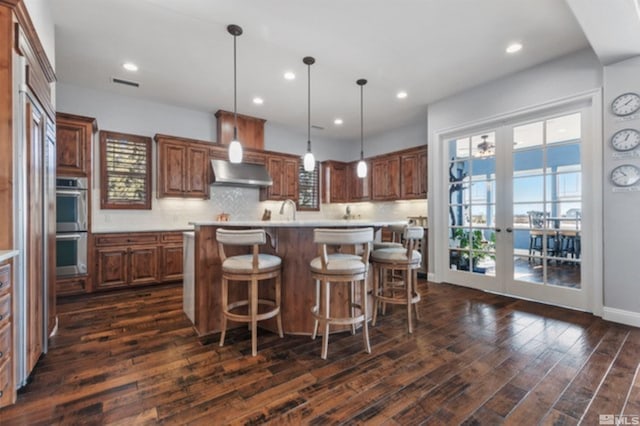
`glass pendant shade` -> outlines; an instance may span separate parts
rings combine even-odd
[[[314,171],[315,167],[315,160],[314,156],[312,152],[309,151],[305,154],[303,162],[304,166],[304,170],[307,172],[311,172]]]
[[[241,163],[242,161],[243,155],[243,151],[241,143],[237,140],[234,140],[230,143],[228,152],[229,156],[229,161],[232,163]]]
[[[365,178],[367,175],[367,166],[366,162],[362,159],[358,162],[357,167],[357,176],[360,178]]]

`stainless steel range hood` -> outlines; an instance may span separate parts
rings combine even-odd
[[[212,185],[240,186],[249,187],[262,187],[271,186],[273,182],[264,165],[243,163],[237,164],[222,160],[211,159],[211,163],[214,177]]]

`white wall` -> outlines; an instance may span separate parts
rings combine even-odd
[[[426,145],[428,142],[428,127],[427,114],[425,113],[422,119],[416,122],[381,133],[371,136],[364,137],[364,157],[370,157],[417,146]],[[353,160],[359,159],[360,155],[360,139],[350,141],[351,156],[347,157]]]
[[[640,289],[638,281],[638,253],[640,253],[640,191],[632,192],[613,192],[613,187],[607,179],[613,167],[623,164],[632,164],[640,167],[640,158],[636,156],[617,159],[612,158],[614,152],[609,143],[610,137],[617,131],[624,128],[640,129],[640,112],[625,118],[615,117],[610,111],[611,101],[621,94],[627,92],[640,93],[640,56],[604,67],[604,138],[605,142],[604,157],[605,180],[604,185],[604,240],[605,318],[616,320],[627,319],[627,322],[640,327]]]
[[[428,115],[429,135],[429,217],[433,232],[430,239],[430,266],[435,275],[435,279],[439,279],[446,264],[446,255],[441,247],[434,246],[434,241],[448,241],[446,227],[437,225],[447,221],[447,214],[446,210],[447,200],[445,192],[442,188],[443,176],[448,176],[447,171],[442,169],[441,159],[443,147],[438,139],[440,134],[456,129],[477,126],[484,122],[499,123],[503,116],[516,116],[521,112],[539,106],[552,104],[557,101],[574,97],[584,93],[598,91],[602,85],[602,68],[595,54],[589,49],[580,51],[483,85],[471,89],[429,105]],[[592,144],[601,144],[601,136],[596,132],[588,142]],[[597,216],[597,210],[602,208],[599,204],[591,206],[595,211],[593,216]],[[597,124],[601,123],[601,116],[592,118]],[[601,283],[601,276],[593,279]]]
[[[303,156],[307,148],[307,135],[305,131],[292,130],[280,124],[267,121],[265,125],[265,149],[278,152],[286,152],[296,154]],[[352,151],[349,143],[341,140],[325,138],[320,135],[316,135],[313,128],[311,135],[312,147],[312,151],[317,161],[322,161],[330,159],[352,158]]]

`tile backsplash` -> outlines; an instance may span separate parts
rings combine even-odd
[[[260,220],[264,210],[269,209],[272,213],[272,220],[283,220],[291,217],[291,207],[287,206],[283,216],[278,213],[283,202],[269,201],[259,202],[259,189],[251,188],[212,186],[210,200],[195,200],[176,198],[152,199],[152,210],[129,211],[123,210],[104,210],[94,207],[92,228],[93,232],[143,231],[161,230],[190,229],[189,222],[215,220],[220,213],[230,214],[230,220]],[[370,202],[322,204],[319,212],[296,212],[297,219],[342,219],[345,214],[347,206],[350,206],[351,214],[357,218],[377,220],[402,220],[410,216],[427,216],[427,200],[407,200],[390,202]],[[99,200],[95,196],[93,206],[99,206]]]

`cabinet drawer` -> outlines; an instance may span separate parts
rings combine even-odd
[[[11,332],[11,324],[7,323],[3,325],[5,326],[0,327],[0,364],[4,363],[10,356],[12,351],[11,352],[12,345]]]
[[[11,317],[12,306],[11,305],[11,297],[10,293],[0,297],[0,327],[9,322],[9,318]]]
[[[121,234],[98,234],[94,236],[96,246],[128,245],[135,244],[157,244],[159,241],[159,233],[149,233],[139,234],[123,233]]]
[[[4,362],[0,359],[0,407],[2,407],[11,404],[10,398],[11,393],[12,373],[12,364],[10,358],[4,360]]]
[[[0,295],[8,293],[11,286],[11,264],[7,264],[0,266]]]
[[[161,242],[164,243],[182,243],[183,241],[183,233],[184,232],[181,231],[177,232],[163,232],[161,236]]]

